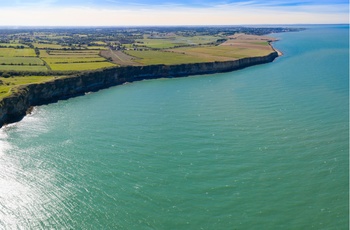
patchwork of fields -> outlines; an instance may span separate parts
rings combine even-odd
[[[18,71],[41,72],[46,72],[50,70],[55,71],[77,71],[92,70],[109,67],[118,66],[99,55],[100,50],[74,50],[58,49],[62,46],[52,44],[51,49],[38,49],[39,55],[36,54],[35,49],[31,48],[24,48],[20,49],[16,48],[0,48],[0,71]],[[48,44],[40,44],[45,46]]]
[[[268,41],[274,40],[268,37],[252,35],[248,35],[240,33],[231,36],[215,35],[195,35],[191,36],[187,35],[177,35],[173,33],[155,34],[142,35],[142,38],[135,39],[133,43],[125,44],[121,44],[116,41],[112,42],[103,40],[90,42],[89,45],[85,44],[65,43],[60,44],[51,40],[54,39],[72,38],[65,35],[60,36],[51,34],[40,33],[36,36],[41,39],[45,38],[44,42],[34,42],[29,45],[15,42],[9,43],[0,43],[0,71],[31,71],[35,72],[60,71],[77,71],[92,70],[109,67],[135,65],[145,65],[164,64],[168,65],[190,63],[222,61],[235,60],[240,58],[266,55],[273,51]],[[78,40],[85,39],[89,36],[82,34],[74,35]]]
[[[17,37],[14,35],[4,43],[5,36],[0,34],[0,77],[0,98],[9,95],[13,89],[20,85],[51,80],[54,75],[70,74],[74,72],[95,70],[105,68],[123,66],[141,66],[161,64],[169,65],[236,60],[241,58],[267,55],[275,50],[268,43],[274,39],[263,36],[249,35],[242,33],[238,33],[228,36],[223,33],[211,33],[188,31],[189,30],[170,32],[138,32],[133,30],[114,34],[110,32],[86,34],[82,33],[59,33],[43,32],[19,33]],[[41,76],[28,76],[30,75],[43,75]]]
[[[44,63],[40,58],[36,57],[36,54],[34,49],[28,48],[0,48],[0,71],[36,71],[40,72],[41,71],[47,71],[47,69]]]
[[[93,50],[76,50],[78,51],[55,50],[49,51],[51,52],[45,51],[41,52],[40,56],[42,60],[46,62],[50,69],[54,71],[74,71],[91,70],[103,68],[116,66],[116,64],[109,62],[106,58],[99,56],[99,51]]]
[[[239,38],[233,37],[224,42],[219,45],[189,45],[168,49],[164,49],[157,51],[146,49],[127,50],[125,53],[135,58],[134,61],[143,65],[162,64],[180,64],[189,63],[208,62],[223,61],[236,60],[240,58],[262,56],[267,55],[274,51],[269,42],[272,38],[250,35],[248,36],[240,36]],[[168,47],[169,43],[165,43],[164,47]],[[207,42],[213,42],[208,37]],[[202,40],[197,37],[197,42]],[[192,39],[191,41],[196,41],[196,39]],[[158,41],[161,39],[155,39]]]

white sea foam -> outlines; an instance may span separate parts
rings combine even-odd
[[[7,139],[8,139],[8,136],[5,130],[4,129],[0,129],[0,158],[4,153],[5,155],[6,151],[10,150],[12,148],[10,143],[9,143]]]

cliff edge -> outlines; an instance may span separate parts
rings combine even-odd
[[[0,102],[0,129],[3,125],[19,121],[26,115],[28,110],[34,106],[56,102],[60,100],[82,95],[87,92],[95,91],[124,83],[148,79],[182,77],[193,75],[208,74],[231,71],[255,65],[271,62],[278,56],[278,52],[273,52],[268,55],[260,57],[255,57],[243,58],[235,61],[215,62],[189,64],[171,65],[130,66],[124,67],[118,67],[100,70],[92,72],[84,72],[80,74],[56,79],[43,83],[25,85],[20,87],[8,97],[3,98]]]

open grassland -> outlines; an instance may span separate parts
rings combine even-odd
[[[217,40],[222,38],[223,37],[213,36],[193,36],[189,37],[177,37],[177,41],[182,42],[184,42],[190,45],[194,45],[207,44],[214,42],[218,41]]]
[[[276,39],[271,37],[265,36],[250,35],[239,33],[236,34],[228,37],[230,39],[220,45],[223,46],[230,46],[248,49],[264,50],[269,51],[273,51],[272,47],[270,46],[269,42],[276,41]]]
[[[8,48],[0,48],[0,57],[35,57],[36,55],[34,49],[26,48],[22,49]]]
[[[234,43],[230,40],[220,45],[221,46],[208,45],[180,47],[163,51],[145,50],[141,51],[135,50],[124,51],[136,59],[132,61],[145,65],[160,64],[177,64],[194,63],[203,62],[226,61],[249,57],[264,56],[269,54],[274,51],[266,40],[246,40],[242,39]]]
[[[70,48],[67,46],[63,46],[58,44],[54,44],[50,43],[50,44],[37,43],[33,43],[33,44],[35,48],[44,49],[59,49]]]
[[[150,48],[158,49],[171,48],[176,47],[174,46],[186,45],[186,43],[179,43],[172,39],[139,39],[135,45],[138,46],[144,46]]]
[[[23,71],[40,72],[44,72],[48,70],[46,66],[39,66],[19,65],[0,65],[0,71],[19,71],[19,72]]]
[[[226,46],[230,46],[234,48],[239,48],[243,50],[244,49],[248,51],[250,50],[261,51],[272,52],[273,50],[271,46],[266,42],[249,42],[231,41],[227,41],[221,45],[221,47]]]
[[[190,37],[180,36],[171,36],[173,37],[155,38],[151,38],[137,39],[135,45],[138,46],[142,46],[155,49],[162,49],[173,48],[179,46],[188,46],[193,45],[206,44],[211,43],[216,41],[221,38],[220,37],[214,36],[194,36]]]
[[[271,48],[267,49],[251,48],[242,47],[228,46],[209,46],[205,47],[185,47],[171,50],[174,52],[178,52],[189,55],[201,57],[205,57],[209,59],[211,59],[211,61],[220,61],[235,60],[241,58],[249,57],[262,56],[267,55],[272,52]]]
[[[110,62],[104,61],[106,62],[91,62],[79,63],[75,63],[53,64],[49,64],[50,68],[54,71],[75,71],[92,70],[109,67],[113,67],[117,65]]]
[[[40,59],[36,57],[0,57],[0,65],[4,65],[2,64],[8,65],[12,64],[17,65],[43,65],[43,61]]]
[[[98,62],[105,62],[106,60],[105,58],[99,57],[49,57],[45,58],[42,58],[46,63],[51,64],[57,64],[74,63],[81,63]]]
[[[103,46],[84,46],[85,49],[92,50],[106,50],[107,48]]]
[[[276,41],[277,39],[272,37],[266,36],[261,36],[248,34],[240,33],[236,33],[233,35],[227,37],[230,39],[240,40],[247,41]]]
[[[168,52],[159,52],[152,50],[128,50],[124,52],[136,58],[132,61],[145,65],[158,64],[178,64],[189,63],[206,62],[223,61],[236,60],[242,58],[268,55],[270,53],[274,51],[269,44],[272,38],[252,35],[239,34],[239,36],[231,38],[227,41],[218,46],[212,44],[225,37],[219,36],[193,36],[189,37],[183,36],[178,36],[159,38],[145,38],[137,41],[136,45],[151,48],[158,48]]]
[[[134,61],[139,63],[143,65],[149,65],[162,64],[169,65],[176,64],[195,63],[204,62],[208,61],[208,59],[204,57],[190,55],[182,54],[184,53],[168,52],[148,50],[146,51],[125,51],[127,54],[135,57]]]
[[[14,86],[4,85],[0,84],[0,100],[5,97],[9,96],[11,94],[11,90],[13,87]]]
[[[97,41],[90,43],[93,45],[105,46],[108,44],[106,42],[102,41]]]
[[[76,34],[73,36],[64,37],[63,34],[61,39],[69,39],[63,43],[58,39],[57,34],[52,34],[44,32],[35,34],[41,38],[32,43],[39,51],[29,48],[16,49],[11,47],[6,47],[0,48],[0,71],[75,71],[94,70],[107,67],[163,64],[167,65],[193,63],[236,60],[240,58],[260,56],[266,55],[274,51],[269,43],[273,38],[263,36],[249,35],[241,33],[237,33],[231,36],[213,35],[196,35],[192,36],[187,33],[154,33],[141,36],[138,35],[138,39],[125,39],[126,43],[106,40],[100,40],[89,42],[89,37],[85,34]],[[11,39],[12,43],[0,43],[1,44],[15,45],[20,44],[20,40]],[[115,48],[128,49],[123,51],[119,50],[111,50],[107,46],[118,46]],[[71,44],[71,47],[65,46],[65,44]],[[39,53],[39,57],[35,56]]]
[[[33,49],[26,48],[24,49],[4,48],[0,48],[0,71],[39,71],[37,72],[47,71],[47,68],[42,60],[36,57],[36,55]]]
[[[19,77],[14,77],[4,78],[0,78],[0,99],[2,99],[2,98],[10,95],[12,90],[15,90],[15,88],[21,85],[24,85],[34,83],[39,83],[48,81],[54,79],[54,77],[52,76],[21,76]]]
[[[99,50],[58,50],[54,50],[48,51],[44,50],[40,50],[40,57],[59,57],[63,58],[78,57],[99,57]]]

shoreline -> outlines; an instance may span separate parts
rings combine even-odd
[[[73,97],[85,95],[87,93],[96,91],[114,86],[121,85],[127,82],[131,82],[150,79],[186,77],[188,76],[219,73],[224,72],[229,72],[256,65],[268,63],[273,61],[282,53],[272,47],[274,51],[265,56],[257,57],[248,57],[232,61],[199,63],[172,65],[127,66],[111,68],[87,72],[83,72],[78,74],[56,79],[42,83],[36,83],[20,86],[11,95],[0,100],[0,128],[8,124],[14,123],[23,119],[26,115],[30,113],[34,106],[38,106],[46,104],[54,103],[60,100],[65,100]]]
[[[283,52],[281,52],[281,51],[277,49],[272,46],[271,46],[276,53],[277,51],[278,57],[283,56]]]
[[[276,40],[272,40],[268,42],[270,47],[271,47],[271,49],[275,51],[276,53],[277,51],[278,57],[283,56],[283,53],[274,47],[271,43],[274,42],[278,41],[278,39],[274,39]]]

